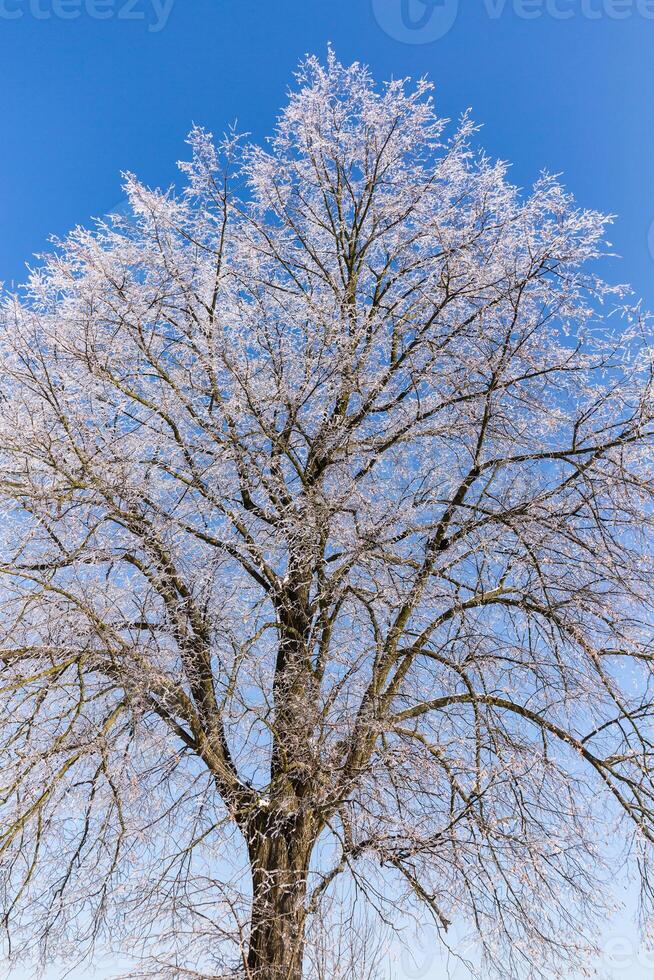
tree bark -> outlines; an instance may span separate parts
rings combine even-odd
[[[305,903],[309,863],[315,838],[306,821],[282,819],[277,820],[266,814],[248,836],[253,891],[250,937],[247,963],[249,980],[301,980],[304,947]]]

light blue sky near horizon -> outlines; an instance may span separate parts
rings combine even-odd
[[[606,277],[632,283],[636,294],[654,309],[654,0],[320,0],[127,0],[0,0],[0,106],[2,125],[0,153],[0,280],[10,285],[25,278],[25,263],[47,248],[47,238],[113,209],[121,200],[120,171],[129,169],[154,186],[179,180],[175,162],[186,155],[184,139],[193,122],[220,133],[234,121],[258,140],[270,132],[299,59],[307,52],[324,53],[330,40],[342,61],[364,60],[379,79],[401,75],[428,76],[435,82],[437,107],[452,118],[468,107],[483,128],[478,140],[492,155],[512,162],[514,181],[526,187],[543,168],[559,174],[581,204],[618,215],[610,237],[622,259],[605,263]],[[630,912],[615,926],[607,927],[605,948],[614,951],[597,966],[615,980],[654,980],[654,964],[638,954]],[[87,968],[69,973],[70,980],[102,980],[116,968],[108,962],[93,975]],[[435,962],[423,980],[448,977],[444,964]],[[31,980],[32,974],[16,968],[6,980]],[[46,978],[59,978],[63,971],[52,966]],[[397,965],[397,980],[410,976]],[[459,970],[452,980],[466,980]]]
[[[654,954],[641,947],[627,913],[608,925],[601,942],[603,954],[592,966],[596,971],[596,980],[654,980]],[[438,948],[434,930],[427,928],[409,946],[410,952],[398,948],[392,949],[381,965],[386,971],[383,980],[473,980],[472,975],[464,965],[446,957]],[[42,980],[110,980],[120,973],[127,973],[130,967],[128,961],[105,956],[97,960],[93,966],[70,967],[66,968],[59,964],[50,966],[42,976]],[[34,972],[18,967],[7,973],[0,972],[0,980],[36,980]],[[473,947],[463,942],[461,955],[475,962],[479,962]],[[588,974],[577,973],[567,976],[564,980],[588,980]]]

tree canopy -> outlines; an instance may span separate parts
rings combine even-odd
[[[436,113],[429,83],[395,80],[379,88],[360,64],[344,67],[330,51],[326,64],[309,57],[268,144],[259,147],[231,132],[219,143],[196,127],[182,190],[152,190],[126,175],[130,214],[70,233],[2,306],[0,337],[0,677],[0,885],[11,954],[81,955],[104,943],[145,957],[137,975],[241,977],[263,980],[358,976],[345,960],[328,963],[330,917],[363,898],[381,926],[431,915],[446,942],[450,923],[477,931],[488,969],[515,978],[566,969],[599,941],[595,921],[611,897],[611,877],[624,857],[639,869],[647,900],[654,828],[652,644],[654,412],[649,322],[624,291],[598,279],[596,262],[607,252],[605,216],[578,208],[554,177],[542,175],[528,194],[510,184],[505,166],[478,152],[468,116],[452,127]]]

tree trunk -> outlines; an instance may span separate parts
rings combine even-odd
[[[249,846],[253,894],[250,939],[248,954],[248,980],[301,980],[304,945],[305,913],[308,868],[314,839],[308,828],[295,821],[281,820],[275,821],[268,818],[258,821],[259,825],[250,836]]]

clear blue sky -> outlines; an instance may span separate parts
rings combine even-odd
[[[619,215],[611,240],[624,259],[606,272],[615,279],[631,282],[649,306],[654,307],[654,263],[647,242],[654,215],[654,0],[458,0],[431,0],[433,11],[421,0],[35,0],[0,0],[1,141],[0,146],[0,281],[20,281],[33,254],[47,247],[47,238],[113,208],[121,199],[119,171],[129,169],[151,184],[167,184],[177,178],[175,161],[185,154],[184,138],[193,121],[220,133],[233,120],[259,139],[269,132],[298,60],[307,52],[323,53],[331,40],[341,60],[364,60],[378,77],[428,74],[436,84],[438,105],[445,115],[456,115],[468,106],[484,128],[480,138],[490,153],[514,162],[514,180],[525,186],[544,168],[561,173],[581,203]],[[654,971],[631,964],[613,975],[652,977]]]
[[[612,237],[623,260],[612,275],[627,281],[654,307],[654,263],[648,251],[648,231],[654,216],[654,0],[459,0],[459,12],[448,34],[428,44],[430,36],[443,30],[456,12],[457,0],[436,0],[432,18],[421,31],[408,29],[402,21],[402,2],[415,23],[430,12],[422,0],[87,0],[0,0],[1,143],[0,156],[0,280],[22,279],[25,261],[45,246],[47,237],[109,210],[120,198],[119,171],[130,168],[150,184],[166,184],[176,177],[175,161],[185,153],[183,139],[193,121],[219,132],[234,119],[258,137],[268,133],[295,66],[304,52],[323,52],[331,39],[341,60],[364,59],[378,76],[427,73],[436,83],[439,106],[450,116],[471,105],[476,120],[485,125],[481,138],[490,152],[512,161],[517,182],[529,183],[542,166],[559,173],[582,202],[620,215]]]

